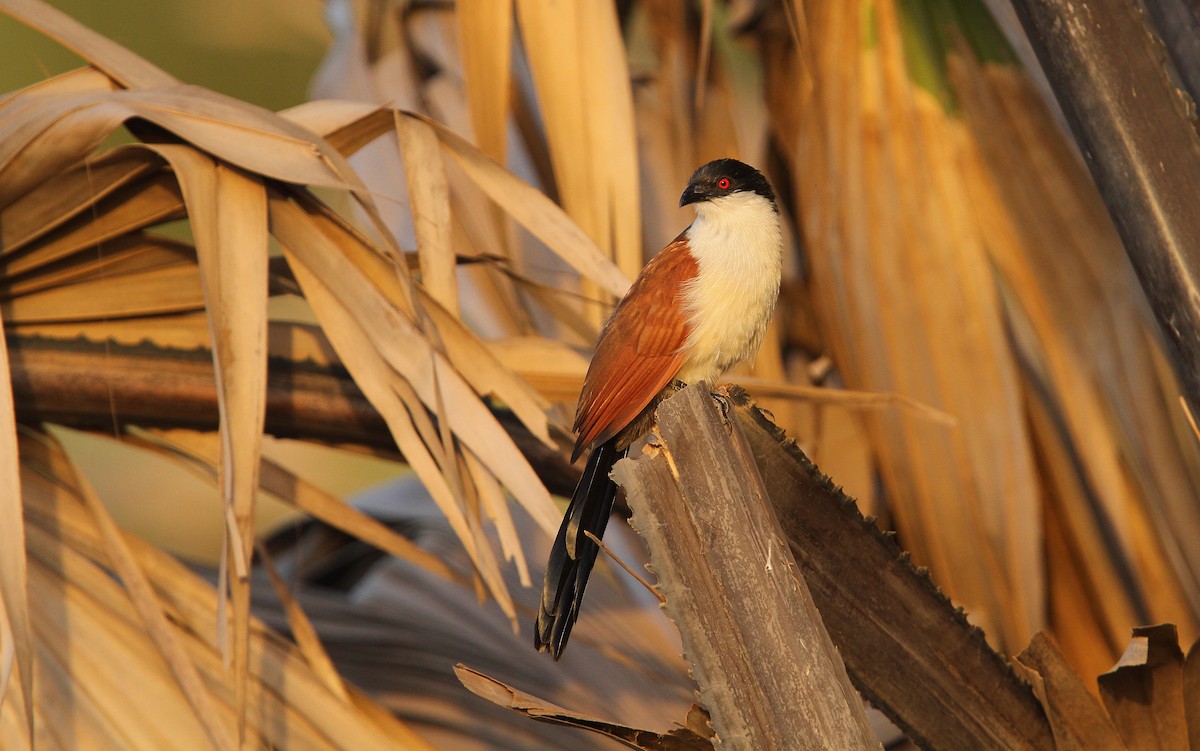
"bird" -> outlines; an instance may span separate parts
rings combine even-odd
[[[691,176],[678,205],[695,207],[695,220],[647,263],[600,331],[584,382],[573,423],[577,436],[571,463],[590,450],[580,481],[574,491],[549,555],[534,632],[534,647],[559,660],[581,610],[585,587],[600,548],[586,533],[602,537],[619,491],[609,474],[616,462],[627,455],[631,444],[652,429],[656,406],[685,385],[701,381],[712,384],[733,366],[753,356],[761,345],[778,296],[782,261],[783,235],[773,187],[760,171],[736,159],[724,158],[701,165]]]

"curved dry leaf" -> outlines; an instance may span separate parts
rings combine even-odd
[[[97,204],[115,191],[132,183],[138,182],[150,172],[161,168],[161,160],[144,150],[119,148],[108,151],[98,158],[89,160],[48,180],[0,211],[0,255],[10,255],[36,238],[40,238]],[[158,222],[172,214],[160,211]],[[89,218],[97,222],[99,210]]]
[[[428,125],[419,120],[396,116],[394,125],[403,161],[420,266],[422,288],[453,315],[458,316],[457,262],[450,238],[451,212],[449,191],[437,139]]]
[[[394,115],[391,108],[371,103],[338,99],[323,99],[306,102],[279,112],[279,115],[319,134],[345,156],[349,156],[394,127]]]
[[[260,180],[225,165],[188,146],[162,145],[150,147],[170,163],[182,189],[195,241],[214,348],[221,444],[220,486],[227,519],[232,518],[234,526],[226,525],[233,564],[230,580],[234,618],[233,662],[239,737],[244,738],[250,606],[249,561],[252,556],[254,533],[253,515],[266,405],[268,237],[266,189]]]
[[[565,725],[593,732],[611,738],[631,747],[648,751],[711,751],[714,743],[685,726],[666,734],[633,728],[569,710],[515,688],[460,663],[454,667],[455,673],[465,688],[480,697],[540,721]]]
[[[363,186],[342,156],[319,136],[265,109],[195,86],[176,84],[157,88],[65,95],[39,101],[37,113],[16,121],[0,143],[0,176],[5,177],[0,193],[0,205],[4,205],[80,160],[103,142],[115,128],[131,118],[141,118],[167,130],[215,156],[256,174],[288,182],[354,191],[365,204],[371,204]]]
[[[5,95],[0,100],[0,129],[11,128],[19,118],[20,108],[35,109],[39,100],[56,98],[69,94],[94,93],[108,91],[115,91],[121,88],[110,77],[93,67],[83,67],[47,78]],[[4,3],[0,3],[1,11]]]
[[[470,180],[507,213],[577,271],[609,293],[620,297],[628,288],[630,280],[620,269],[603,255],[592,240],[548,197],[482,153],[479,149],[444,126],[421,115],[408,112],[398,112],[396,116],[421,119],[432,127],[442,145],[462,168]],[[321,132],[341,150],[349,152],[378,137],[394,126],[391,110],[361,103],[327,100],[299,106],[284,112],[287,117]]]
[[[437,443],[426,443],[413,425],[409,412],[425,409],[421,403],[409,405],[400,395],[403,390],[393,381],[398,375],[380,356],[330,291],[305,269],[301,263],[294,267],[309,300],[320,316],[340,357],[364,393],[384,418],[408,465],[412,468],[441,510],[498,604],[515,625],[515,609],[490,546],[480,542],[477,519],[468,515],[456,494],[452,491],[442,468],[429,452]]]
[[[123,92],[96,92],[72,93],[42,98],[30,104],[27,111],[11,107],[0,136],[0,206],[5,206],[40,184],[80,161],[103,142],[131,113],[112,106],[102,107],[108,97],[116,96]]]

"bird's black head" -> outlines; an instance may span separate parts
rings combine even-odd
[[[706,201],[741,192],[757,193],[775,205],[775,195],[771,186],[764,176],[756,169],[738,160],[726,158],[712,161],[698,168],[691,177],[687,186],[680,199],[680,206]]]

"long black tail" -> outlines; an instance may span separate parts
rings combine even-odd
[[[600,548],[583,533],[590,530],[597,538],[602,538],[619,489],[609,476],[612,467],[628,451],[616,449],[616,440],[612,439],[592,450],[580,481],[574,492],[549,556],[539,611],[535,625],[535,647],[542,652],[549,651],[556,661],[561,656],[578,615],[587,581]]]

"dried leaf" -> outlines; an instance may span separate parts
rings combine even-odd
[[[1059,751],[1123,751],[1126,747],[1094,695],[1089,693],[1079,677],[1067,663],[1054,641],[1044,632],[1038,632],[1028,647],[1016,657],[1015,666],[1022,669],[1049,718],[1055,739],[1055,748]]]
[[[615,7],[603,4],[550,4],[520,0],[516,4],[527,55],[545,125],[558,190],[564,209],[607,256],[615,258],[625,275],[635,275],[643,263],[639,233],[640,225],[635,136],[631,90]],[[589,109],[588,101],[605,101],[603,109]]]
[[[1045,621],[1038,478],[1026,426],[1020,376],[1002,316],[984,235],[961,198],[967,187],[960,162],[973,147],[969,131],[925,88],[916,84],[906,53],[926,54],[910,16],[927,10],[872,2],[870,14],[841,4],[809,17],[813,39],[824,39],[825,51],[816,56],[814,106],[804,127],[828,140],[810,145],[797,172],[821,188],[804,193],[801,211],[821,219],[803,223],[813,271],[812,289],[838,365],[851,389],[902,394],[955,416],[954,429],[903,414],[882,414],[873,420],[871,433],[893,504],[894,521],[914,554],[998,644],[1024,644]]]
[[[7,133],[0,128],[0,174],[6,179],[0,191],[0,205],[5,205],[43,181],[86,157],[120,124],[131,118],[141,118],[169,131],[213,155],[256,174],[288,182],[351,190],[365,197],[365,190],[341,155],[318,136],[266,110],[195,86],[171,85],[154,88],[61,96],[42,103],[36,115],[17,121],[17,128]],[[362,196],[363,204],[370,206],[370,200]]]
[[[161,161],[146,150],[119,148],[52,177],[33,190],[21,196],[0,212],[0,254],[10,255],[36,238],[40,238],[98,203],[121,187],[140,181],[161,167]],[[95,223],[103,211],[95,209],[87,218]],[[173,188],[175,180],[164,181],[164,187]],[[160,209],[158,213],[165,218],[173,212],[164,212]],[[176,199],[176,210],[182,207],[181,200]]]
[[[448,188],[436,137],[429,126],[420,120],[398,116],[395,120],[396,132],[404,162],[414,230],[416,237],[423,289],[447,310],[456,315],[458,308],[458,298],[455,254],[450,241],[451,214]]]
[[[398,396],[394,382],[399,377],[376,347],[378,342],[368,338],[352,316],[343,299],[333,293],[322,281],[331,277],[320,265],[332,261],[335,256],[310,242],[320,236],[285,230],[286,221],[299,218],[290,215],[286,204],[273,202],[272,213],[276,226],[280,228],[280,239],[293,271],[305,292],[306,297],[322,321],[332,344],[359,386],[383,416],[406,460],[420,478],[454,530],[503,609],[516,615],[489,547],[478,548],[474,543],[475,533],[458,499],[447,484],[445,477],[414,428],[406,406]],[[382,306],[384,320],[399,322],[400,318],[393,309]],[[315,272],[306,265],[310,260],[319,266]],[[388,329],[399,330],[399,323],[389,323]]]
[[[14,276],[36,272],[82,251],[158,223],[182,216],[184,207],[176,178],[170,175],[162,175],[121,187],[93,205],[90,213],[81,214],[57,226],[24,251],[14,254],[7,262],[9,275]]]
[[[1133,628],[1133,637],[1114,669],[1098,677],[1101,698],[1121,737],[1130,749],[1158,749],[1170,751],[1187,747],[1188,735],[1184,698],[1183,654],[1179,647],[1176,627],[1172,624]]]
[[[1024,368],[1029,372],[1031,402],[1046,402],[1050,418],[1038,426],[1040,443],[1063,442],[1068,453],[1044,466],[1059,490],[1050,496],[1070,510],[1061,517],[1112,649],[1093,657],[1109,665],[1124,642],[1129,624],[1154,620],[1176,621],[1186,633],[1195,628],[1195,603],[1200,596],[1200,560],[1193,545],[1175,532],[1200,525],[1200,512],[1193,501],[1200,484],[1195,441],[1181,441],[1173,401],[1180,388],[1166,369],[1149,313],[1109,217],[1086,170],[1026,76],[1008,65],[982,65],[967,54],[951,55],[948,70],[979,148],[964,160],[970,204],[985,231],[1009,323]]]
[[[574,712],[519,690],[459,663],[454,669],[459,679],[468,690],[480,697],[523,714],[535,720],[585,729],[616,740],[634,748],[650,751],[700,751],[713,748],[712,742],[687,727],[683,727],[666,734],[637,729],[601,720],[588,715]]]
[[[27,511],[31,526],[31,555],[36,556],[40,601],[62,603],[65,610],[40,609],[38,628],[48,635],[43,643],[59,662],[58,675],[69,669],[72,680],[62,684],[56,696],[73,696],[73,709],[57,727],[78,731],[79,748],[189,751],[206,745],[203,733],[174,684],[124,592],[113,577],[94,564],[108,565],[102,539],[81,503],[61,485],[47,480],[45,458],[61,466],[53,457],[33,457],[43,464],[42,470],[25,472]],[[351,690],[351,706],[338,702],[293,646],[252,618],[248,742],[254,746],[384,751],[397,748],[429,751],[431,747],[398,719],[385,717],[362,696]],[[216,592],[187,567],[137,538],[124,538],[136,564],[148,576],[173,628],[217,703],[217,710],[230,728],[235,723],[234,700],[215,639]],[[86,740],[112,733],[120,741],[87,745]],[[47,702],[47,710],[64,702]]]
[[[233,668],[239,720],[239,739],[244,738],[245,698],[249,653],[249,562],[253,549],[253,514],[266,402],[267,308],[267,213],[265,189],[261,181],[222,164],[187,146],[160,145],[152,148],[170,163],[180,182],[195,238],[214,350],[221,441],[220,484],[226,517],[234,522],[226,527],[233,564],[230,579],[234,619]]]

